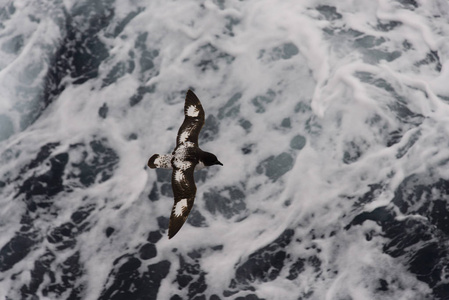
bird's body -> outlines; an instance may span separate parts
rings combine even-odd
[[[174,195],[174,203],[169,223],[169,238],[172,238],[179,230],[185,222],[193,204],[196,193],[196,186],[194,180],[193,171],[199,169],[216,164],[222,165],[214,154],[201,150],[198,145],[198,137],[205,120],[205,114],[199,99],[190,89],[186,95],[184,110],[185,118],[178,132],[176,142],[176,146],[172,153],[163,155],[155,154],[149,160],[147,165],[151,168],[160,168],[173,169],[172,174],[172,187]]]
[[[171,154],[166,154],[164,155],[159,155],[159,157],[157,158],[155,158],[155,165],[159,165],[156,167],[152,167],[155,168],[160,168],[169,169],[173,169],[171,162],[173,157],[173,155]],[[200,160],[195,167],[195,171],[200,170],[206,167],[206,165]]]

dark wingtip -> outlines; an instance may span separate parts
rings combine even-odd
[[[172,220],[169,225],[168,235],[168,239],[170,239],[172,238],[178,233],[182,226],[184,222],[183,222],[180,224],[173,224]]]
[[[196,95],[191,89],[189,89],[186,94],[186,101],[187,103],[196,104],[200,104],[199,98]]]
[[[149,158],[147,165],[151,168],[153,169],[156,168],[158,167],[154,164],[154,162],[159,156],[158,154],[154,154],[154,155],[150,157],[150,160]]]

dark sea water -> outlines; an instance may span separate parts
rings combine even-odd
[[[0,1],[0,299],[137,300],[151,299],[240,300],[274,299],[291,300],[399,300],[449,299],[449,3],[445,0],[368,0],[354,1],[214,0],[210,1],[70,0]],[[173,239],[167,239],[168,220],[173,203],[170,170],[150,170],[145,164],[153,153],[171,153],[183,115],[184,94],[190,87],[199,96],[206,113],[206,123],[200,135],[200,147],[217,155],[224,167],[214,166],[194,173],[197,187],[196,203],[186,223]]]

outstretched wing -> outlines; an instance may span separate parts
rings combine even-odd
[[[194,180],[194,169],[196,164],[191,163],[187,161],[187,164],[191,164],[186,168],[178,168],[174,166],[172,176],[172,187],[174,195],[174,203],[171,214],[169,222],[169,230],[168,235],[170,239],[178,232],[186,220],[193,206],[194,201],[196,193],[196,186]]]
[[[197,96],[191,90],[187,90],[184,108],[184,113],[185,117],[183,122],[178,132],[176,146],[184,142],[193,142],[197,147],[198,143],[198,137],[202,127],[203,127],[205,120],[205,114],[202,106]]]

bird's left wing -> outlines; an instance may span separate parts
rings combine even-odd
[[[183,225],[187,218],[193,206],[194,201],[196,193],[196,187],[193,174],[196,164],[191,163],[187,162],[187,164],[191,164],[186,168],[178,168],[174,165],[172,176],[172,187],[174,195],[174,203],[171,214],[169,222],[169,230],[168,235],[171,239],[180,229]]]

